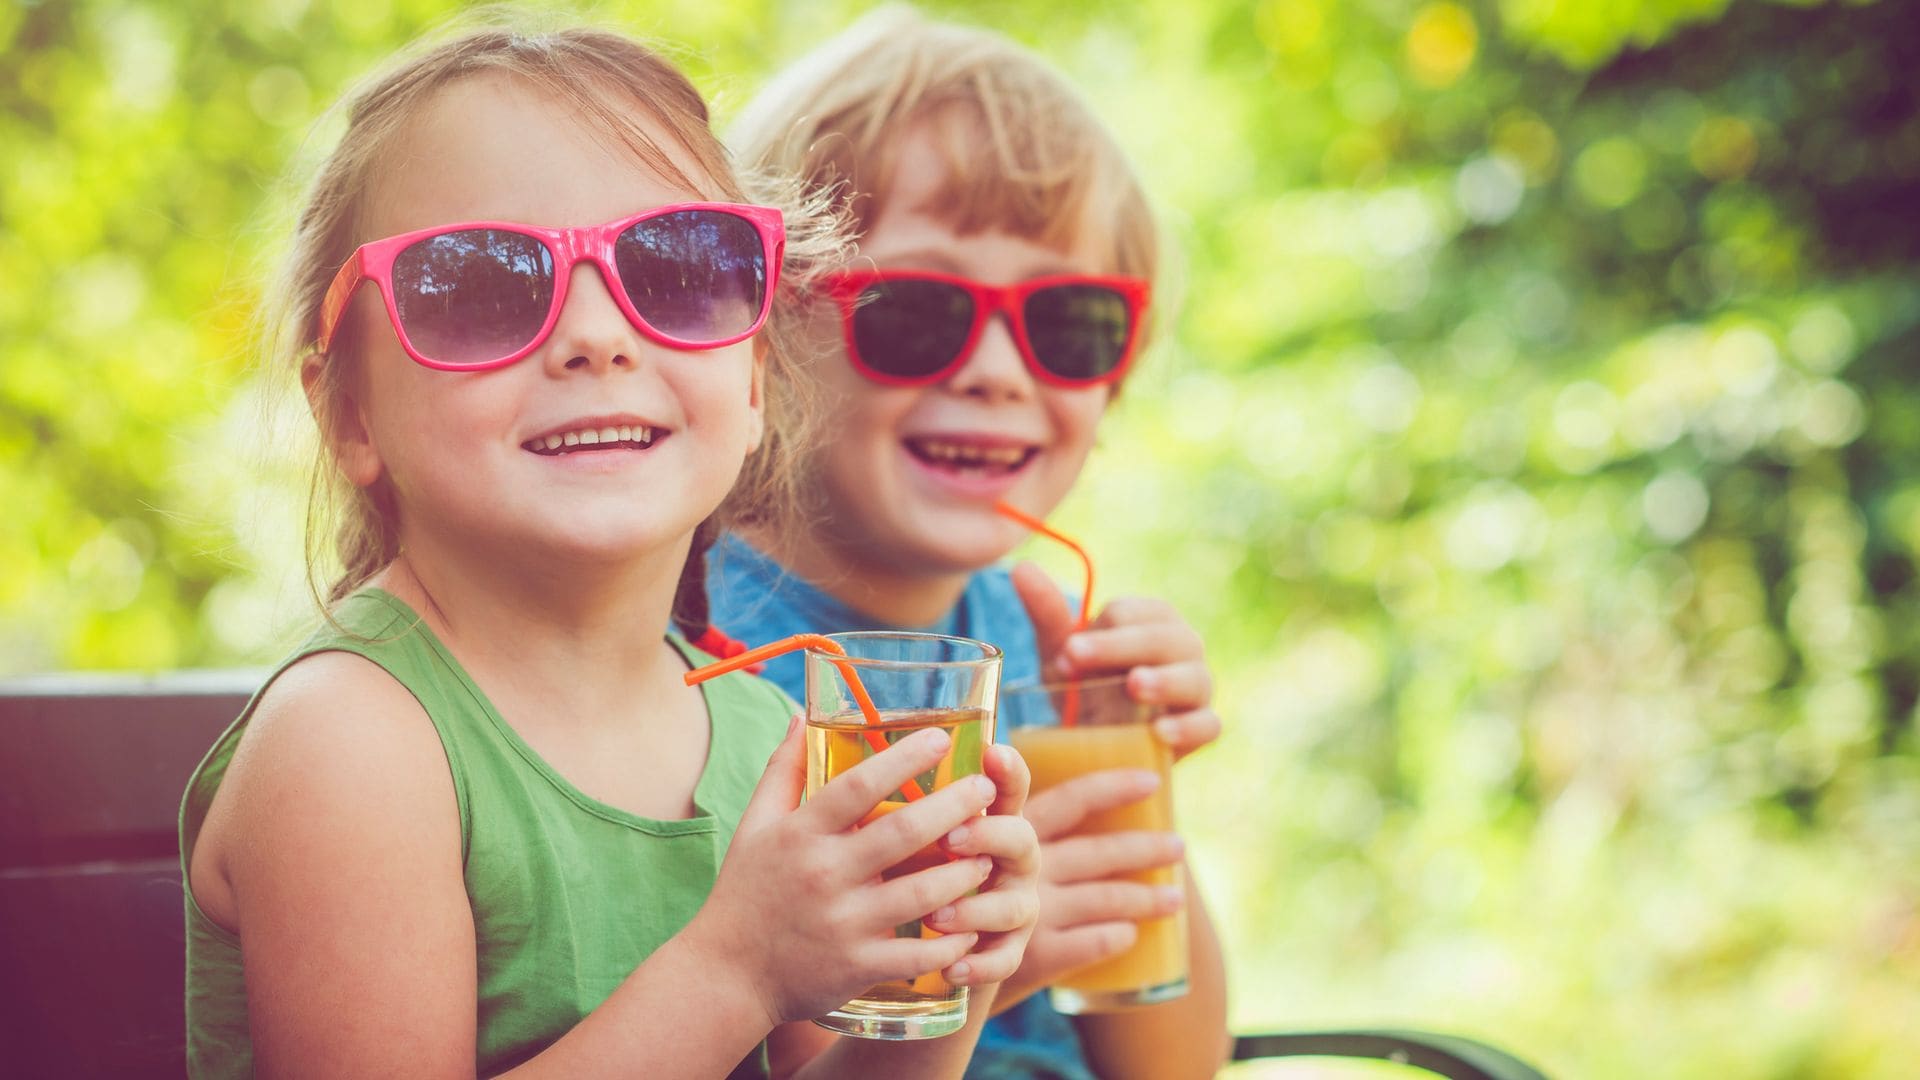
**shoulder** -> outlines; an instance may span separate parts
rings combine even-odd
[[[331,830],[418,828],[450,833],[457,845],[459,828],[453,783],[439,738],[420,701],[392,675],[373,661],[347,651],[324,651],[296,660],[265,690],[234,753],[223,788],[232,796],[234,814],[246,832],[303,831],[319,823]]]

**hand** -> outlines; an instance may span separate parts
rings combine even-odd
[[[1021,756],[1009,746],[995,745],[987,750],[982,765],[999,793],[985,816],[966,822],[946,836],[944,846],[953,855],[989,857],[995,868],[978,894],[946,905],[928,919],[928,925],[947,934],[979,937],[978,947],[942,973],[953,985],[980,985],[1003,982],[1019,967],[1036,923],[1039,908],[1038,883],[1041,853],[1035,829],[1023,814],[1031,775]]]
[[[1160,776],[1151,770],[1113,769],[1086,774],[1032,796],[1025,811],[1041,842],[1040,919],[1020,967],[995,1000],[995,1008],[1003,1008],[1080,968],[1122,953],[1137,939],[1136,920],[1173,914],[1185,902],[1182,889],[1155,886],[1128,879],[1125,874],[1179,863],[1185,848],[1179,837],[1171,832],[1127,832],[1073,836],[1088,816],[1144,799],[1159,788]]]
[[[1074,616],[1060,591],[1035,564],[1024,561],[1013,568],[1012,579],[1036,631],[1043,679],[1057,679],[1126,670],[1129,696],[1143,703],[1161,706],[1166,712],[1154,722],[1155,735],[1172,749],[1177,760],[1217,739],[1222,723],[1210,706],[1212,681],[1200,635],[1170,604],[1153,598],[1123,597],[1110,602],[1084,631],[1074,632]]]
[[[1028,880],[1037,854],[1004,827],[982,828],[981,810],[1024,801],[1027,782],[1023,765],[1016,776],[965,778],[856,829],[899,786],[936,765],[952,739],[938,728],[917,732],[836,777],[802,804],[805,764],[804,735],[797,719],[775,752],[740,821],[710,897],[685,932],[719,970],[735,971],[765,1009],[766,1026],[821,1015],[881,982],[947,969],[961,961],[981,938],[972,925],[954,927],[955,933],[927,939],[895,938],[893,928],[955,903],[998,870],[1016,895],[1023,879],[996,860],[1023,855]],[[994,838],[976,854],[884,880],[883,874],[963,825]],[[997,951],[966,962],[977,968],[1001,962]],[[1016,922],[996,910],[972,920],[985,923]],[[997,886],[973,900],[997,894]]]

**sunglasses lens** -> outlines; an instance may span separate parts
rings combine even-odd
[[[1122,363],[1131,336],[1133,315],[1125,295],[1104,285],[1079,284],[1054,286],[1035,291],[1026,301],[1024,313],[1027,334],[1036,358],[1047,370],[1065,381],[1092,381],[1109,374]]]
[[[899,279],[872,283],[861,292],[852,319],[854,345],[863,364],[874,370],[893,377],[909,379],[930,377],[944,369],[959,355],[967,343],[974,317],[974,301],[964,289],[945,282]]]
[[[480,365],[512,354],[534,341],[549,315],[554,287],[554,259],[543,243],[533,237],[505,230],[475,229],[445,233],[415,243],[396,256],[392,276],[394,299],[402,328],[414,349],[430,359],[448,364]]]
[[[752,222],[736,214],[712,210],[688,210],[659,215],[637,223],[620,234],[615,245],[616,268],[634,309],[658,332],[694,347],[716,343],[745,334],[758,320],[766,302],[768,270],[761,233]]]

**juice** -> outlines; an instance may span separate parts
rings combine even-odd
[[[982,772],[982,755],[992,736],[992,713],[979,708],[880,709],[881,724],[868,724],[857,710],[807,721],[807,791],[810,796],[834,778],[878,752],[869,736],[877,732],[887,746],[925,727],[947,729],[952,741],[947,752],[934,767],[913,778],[922,794],[931,794],[954,780]],[[840,1023],[856,1025],[872,1033],[911,1024],[914,1038],[958,1029],[965,1021],[966,988],[950,986],[937,971],[911,979],[879,983],[829,1016],[831,1028],[846,1030]],[[907,874],[947,861],[936,843],[921,850],[882,874],[886,879]],[[868,823],[907,805],[905,794],[897,791],[868,814]],[[939,933],[917,920],[895,927],[896,937],[934,937]]]
[[[1163,782],[1148,798],[1091,816],[1079,831],[1088,834],[1127,831],[1171,831],[1170,748],[1157,740],[1146,723],[1021,727],[1011,731],[1010,741],[1025,759],[1032,774],[1032,790],[1036,792],[1093,771],[1115,768],[1142,768],[1156,771]],[[1078,1013],[1165,1000],[1185,994],[1188,971],[1188,929],[1185,909],[1169,916],[1138,921],[1137,943],[1125,953],[1069,974],[1052,987],[1054,1004],[1061,1012]],[[1180,868],[1176,865],[1130,873],[1127,878],[1156,886],[1181,884]]]

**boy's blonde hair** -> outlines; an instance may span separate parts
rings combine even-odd
[[[946,179],[926,208],[963,235],[994,227],[1064,251],[1087,229],[1111,230],[1110,272],[1155,279],[1160,269],[1160,237],[1143,188],[1115,139],[1071,86],[1041,59],[992,32],[927,19],[912,8],[890,4],[867,15],[784,71],[755,97],[730,129],[729,141],[743,162],[798,177],[814,190],[833,194],[863,235],[892,192],[898,147],[906,131],[923,122],[937,139],[947,167]]]
[[[264,330],[267,354],[275,365],[296,374],[315,353],[322,299],[333,275],[365,237],[363,197],[395,150],[394,140],[441,90],[462,79],[481,76],[511,78],[569,108],[607,147],[704,196],[724,201],[785,203],[788,242],[777,304],[789,303],[822,268],[844,260],[841,236],[820,199],[793,198],[795,188],[738,179],[725,149],[712,133],[705,101],[685,76],[659,54],[615,32],[577,27],[538,32],[488,14],[488,23],[401,54],[343,99],[347,131],[319,168],[302,207],[289,253],[268,296]],[[329,451],[345,399],[360,382],[361,357],[351,321],[337,335],[308,398],[322,436],[308,507],[308,577],[319,599],[320,538],[331,515],[340,571],[324,592],[326,608],[363,584],[398,556],[398,509],[384,478],[367,489],[355,488],[332,464]],[[753,457],[760,460],[714,516],[698,528],[675,600],[674,618],[690,637],[707,628],[703,554],[726,520],[771,514],[792,497],[786,460],[794,448],[789,394],[768,394],[765,437]],[[642,118],[653,122],[705,175],[688,177],[655,142]],[[771,323],[764,360],[779,383],[792,350]]]

